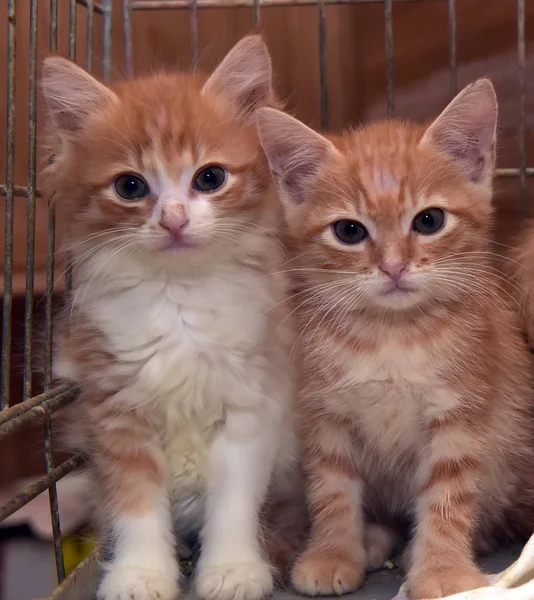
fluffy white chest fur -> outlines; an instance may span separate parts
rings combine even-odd
[[[95,326],[104,333],[117,363],[109,367],[110,375],[126,376],[129,383],[121,393],[121,401],[144,412],[154,423],[156,435],[161,438],[168,463],[171,494],[177,507],[176,513],[189,518],[200,510],[195,500],[202,498],[206,479],[208,452],[214,436],[224,419],[226,406],[245,406],[258,396],[256,387],[265,384],[271,409],[279,410],[267,387],[270,366],[265,353],[268,331],[268,310],[277,302],[265,276],[237,265],[219,268],[216,273],[199,277],[179,278],[164,270],[152,272],[136,264],[108,278],[79,285],[74,303]],[[75,366],[63,361],[58,367],[58,374],[76,379]]]

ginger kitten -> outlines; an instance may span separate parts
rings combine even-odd
[[[401,520],[412,532],[408,578],[412,599],[437,598],[486,584],[475,562],[475,550],[489,548],[501,533],[529,535],[534,525],[534,417],[530,359],[509,298],[500,287],[501,278],[491,264],[492,182],[495,159],[497,104],[492,84],[483,78],[465,89],[429,127],[390,119],[326,139],[291,117],[269,107],[258,111],[259,134],[283,199],[293,259],[290,267],[298,300],[299,346],[303,358],[298,406],[313,529],[306,550],[298,560],[291,576],[296,589],[308,595],[342,594],[361,586],[367,563],[380,564],[393,549],[391,526]]]
[[[72,298],[59,329],[54,367],[57,378],[75,383],[82,389],[68,437],[87,455],[94,479],[102,537],[110,542],[109,559],[96,595],[101,600],[175,600],[180,593],[174,527],[182,541],[200,532],[203,547],[196,574],[196,592],[203,598],[257,600],[272,591],[272,572],[261,545],[260,510],[268,494],[279,503],[293,486],[295,453],[289,406],[294,394],[293,371],[289,354],[294,337],[285,309],[286,277],[279,273],[282,254],[277,234],[281,218],[276,192],[253,120],[256,108],[273,103],[270,57],[260,36],[249,36],[236,45],[208,80],[189,74],[159,74],[107,87],[64,58],[49,58],[44,62],[42,84],[50,122],[50,141],[55,158],[48,171],[48,186],[65,212],[68,225],[67,244],[76,266]]]

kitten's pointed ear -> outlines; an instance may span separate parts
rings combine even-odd
[[[324,161],[330,156],[338,155],[338,151],[331,142],[296,119],[278,110],[270,108],[261,108],[257,114],[257,121],[260,140],[276,180],[283,199],[288,197],[294,202],[298,204],[305,201],[309,187],[313,182]]]
[[[225,57],[205,84],[202,92],[221,91],[232,100],[243,114],[247,116],[253,113],[257,108],[271,104],[274,98],[272,88],[272,69],[270,56],[264,41],[260,35],[249,35],[236,44]]]
[[[98,110],[105,102],[116,101],[115,94],[80,67],[70,61],[60,57],[48,57],[43,63],[41,79],[41,85],[48,111],[59,131],[65,135],[72,135],[78,130],[86,118]]]
[[[425,133],[421,141],[422,146],[427,145],[445,154],[460,167],[468,179],[474,183],[489,185],[492,177],[495,161],[496,132],[498,109],[498,105],[494,87],[489,79],[481,79],[466,87],[456,97],[430,126]]]

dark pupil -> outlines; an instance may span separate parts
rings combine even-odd
[[[426,228],[433,228],[435,223],[435,221],[434,216],[430,213],[426,213],[421,216],[421,224]]]
[[[208,186],[213,185],[217,183],[217,177],[214,171],[212,170],[206,170],[203,175],[204,184]]]
[[[127,179],[124,183],[124,189],[126,193],[130,195],[135,193],[138,192],[139,188],[139,183],[137,180],[130,178],[131,179]]]
[[[358,235],[360,227],[355,223],[348,223],[343,226],[344,231],[343,232],[346,237],[351,238],[352,238]]]

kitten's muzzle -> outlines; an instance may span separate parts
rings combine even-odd
[[[169,202],[162,207],[159,223],[161,227],[167,230],[174,241],[181,241],[183,237],[184,231],[187,227],[189,223],[189,219],[187,213],[186,208],[182,203],[176,202]]]

